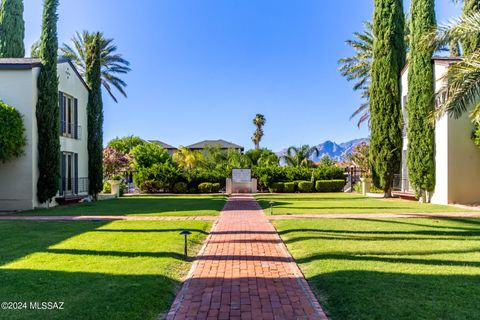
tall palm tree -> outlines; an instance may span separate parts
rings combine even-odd
[[[173,154],[173,159],[183,170],[188,171],[186,170],[191,170],[196,167],[202,162],[203,158],[203,154],[200,152],[196,150],[192,150],[188,148],[181,146],[180,146],[178,150]]]
[[[255,145],[255,148],[258,149],[260,148],[260,142],[264,134],[263,129],[264,124],[265,126],[266,120],[263,114],[256,114],[255,118],[253,119],[253,123],[256,127],[256,131],[254,133],[252,137],[252,141]]]
[[[101,53],[101,77],[102,85],[114,101],[119,102],[113,92],[113,88],[116,88],[124,97],[128,97],[124,89],[127,85],[125,81],[118,77],[119,74],[125,74],[132,70],[129,67],[130,64],[122,55],[117,53],[117,46],[113,43],[114,39],[104,37],[103,33],[100,33]],[[86,54],[86,48],[89,41],[91,41],[93,33],[84,30],[81,34],[78,31],[71,39],[73,47],[65,44],[60,49],[62,54],[74,62],[82,76],[85,76]]]
[[[286,154],[282,158],[289,166],[298,167],[313,167],[313,162],[310,157],[314,156],[319,157],[319,149],[315,146],[303,145],[299,147],[294,146],[288,147]]]
[[[370,72],[373,56],[373,26],[371,22],[367,21],[363,23],[364,27],[364,31],[354,33],[354,39],[346,41],[346,44],[353,48],[356,53],[350,57],[343,58],[338,61],[341,65],[339,69],[342,75],[349,81],[355,81],[353,87],[354,91],[360,91],[361,97],[363,101],[359,107],[353,113],[350,118],[351,119],[359,115],[360,116],[357,125],[360,127],[362,123],[366,121],[370,118],[369,105],[369,94]]]

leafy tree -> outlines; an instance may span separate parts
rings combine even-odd
[[[108,142],[108,147],[112,147],[120,152],[125,154],[129,154],[136,146],[145,144],[146,142],[139,137],[131,135],[131,136],[122,137],[122,138],[117,137],[113,139]]]
[[[103,33],[97,33],[100,39],[100,47],[101,81],[104,88],[115,102],[118,102],[113,90],[115,87],[124,97],[128,97],[125,91],[127,85],[125,81],[120,78],[119,75],[128,73],[131,70],[129,66],[131,64],[120,54],[116,53],[118,49],[114,43],[114,39],[104,37]],[[89,42],[93,39],[95,34],[84,30],[82,34],[77,32],[71,39],[73,47],[66,44],[63,44],[61,51],[64,56],[72,60],[76,65],[81,75],[84,76],[87,71],[87,49]]]
[[[260,148],[262,149],[252,149],[245,152],[244,156],[248,158],[252,166],[262,165],[263,166],[273,165],[277,164],[278,166],[279,159],[277,155],[272,151],[268,149],[264,148]]]
[[[192,150],[187,148],[181,145],[178,150],[173,154],[173,160],[177,163],[179,167],[186,171],[191,170],[202,165],[203,159],[203,154],[196,150]]]
[[[353,88],[356,91],[360,91],[361,96],[364,101],[355,111],[351,116],[350,119],[360,115],[357,125],[358,127],[370,118],[369,105],[369,94],[370,74],[373,55],[373,27],[370,21],[366,21],[363,23],[364,27],[364,31],[360,32],[354,32],[354,40],[347,40],[346,44],[353,48],[355,52],[353,56],[340,59],[339,62],[342,66],[338,69],[345,78],[349,81],[355,81]]]
[[[172,159],[170,155],[167,150],[158,145],[154,143],[144,143],[138,145],[132,149],[131,153],[134,159],[135,168],[149,168],[156,164],[162,164],[167,162],[171,162]]]
[[[360,169],[363,173],[363,176],[368,177],[372,176],[371,175],[370,171],[369,158],[369,146],[367,143],[363,142],[354,147],[352,151],[346,156],[349,162]]]
[[[409,180],[423,200],[429,200],[428,193],[433,192],[435,185],[435,148],[434,125],[430,120],[431,114],[435,111],[434,102],[434,71],[432,62],[433,50],[423,45],[425,34],[436,27],[434,0],[412,0],[411,7],[411,46],[408,76],[408,98],[407,102],[408,120],[407,134],[409,147],[408,148],[407,164]]]
[[[383,189],[386,197],[391,197],[391,187],[394,175],[400,170],[402,139],[402,125],[400,99],[400,91],[399,74],[405,63],[404,17],[402,0],[374,0],[374,13],[373,32],[374,36],[373,51],[373,60],[371,72],[370,97],[371,129],[370,152],[370,161],[375,185]]]
[[[3,0],[0,9],[0,58],[22,58],[25,56],[24,39],[25,29],[23,17],[23,12],[24,8],[23,4],[23,0]]]
[[[20,157],[23,153],[24,148],[27,144],[27,140],[25,134],[25,128],[23,122],[22,115],[14,108],[0,101],[0,128],[3,128],[0,131],[0,162],[4,163],[14,158]]]
[[[322,166],[334,166],[336,163],[336,161],[328,156],[329,155],[325,154],[320,159],[318,164]]]
[[[298,167],[313,167],[313,162],[310,158],[313,156],[319,156],[319,149],[315,146],[312,147],[308,145],[303,145],[299,147],[292,146],[288,148],[286,154],[282,158],[289,166]]]
[[[42,22],[42,32],[40,46],[40,58],[42,62],[42,67],[39,74],[37,83],[38,91],[38,97],[36,109],[37,126],[38,134],[38,164],[39,176],[37,184],[37,196],[40,203],[44,203],[48,200],[55,196],[59,189],[60,171],[60,147],[59,130],[60,124],[58,98],[57,57],[58,46],[57,29],[57,17],[58,0],[45,0]],[[101,166],[101,158],[99,162]]]
[[[254,133],[252,137],[252,141],[254,142],[256,150],[260,148],[260,142],[263,136],[264,136],[263,127],[265,125],[266,121],[264,115],[260,114],[256,114],[255,118],[253,119],[253,123],[256,127],[256,131]]]
[[[33,58],[39,58],[40,56],[40,41],[36,41],[31,45],[30,52],[30,57]]]
[[[103,173],[102,160],[103,156],[102,152],[103,148],[103,105],[101,93],[101,33],[91,34],[87,42],[85,59],[86,63],[85,78],[90,90],[87,107],[88,125],[88,147],[89,189],[89,194],[96,199],[97,195],[103,188]]]

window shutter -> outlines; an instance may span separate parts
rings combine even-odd
[[[78,153],[74,153],[74,194],[78,194],[79,179],[78,174]]]
[[[60,135],[63,135],[64,131],[65,132],[64,128],[65,128],[63,120],[64,118],[64,113],[63,102],[64,96],[62,92],[60,90],[59,93],[59,111],[60,119],[59,123]]]
[[[74,124],[73,122],[74,128],[74,139],[79,139],[78,121],[78,99],[74,98],[74,107],[73,114],[74,114],[73,118]]]
[[[65,188],[66,186],[65,176],[66,160],[66,155],[63,153],[61,153],[61,170],[60,174],[61,178],[60,189],[59,195],[64,195]]]

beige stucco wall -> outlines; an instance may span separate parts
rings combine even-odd
[[[25,152],[23,156],[0,165],[0,211],[7,210],[19,210],[30,209],[35,205],[34,200],[36,192],[36,180],[32,179],[36,168],[36,141],[37,134],[35,112],[35,106],[37,98],[36,91],[36,81],[39,69],[20,70],[16,71],[12,70],[0,70],[0,99],[6,103],[16,108],[23,116],[27,140],[28,144],[24,150]]]
[[[0,211],[11,210],[26,210],[42,206],[37,200],[36,194],[37,190],[36,186],[38,178],[38,157],[37,144],[38,140],[35,110],[37,98],[37,79],[40,68],[19,71],[9,70],[0,70],[0,99],[16,108],[24,117],[24,122],[28,143],[24,155],[5,164],[0,164]],[[58,66],[59,90],[68,94],[78,99],[78,122],[81,127],[81,140],[59,137],[62,151],[74,152],[79,154],[79,177],[88,177],[87,120],[86,108],[88,101],[88,91],[82,82],[77,76],[69,63],[60,63]]]
[[[65,137],[60,137],[61,151],[78,153],[79,160],[78,161],[78,174],[79,178],[88,177],[88,146],[87,113],[88,91],[83,83],[77,76],[69,63],[62,63],[58,65],[59,85],[59,90],[78,99],[78,125],[81,127],[80,132],[80,139],[73,139]]]
[[[432,198],[432,203],[443,204],[449,204],[456,203],[465,204],[480,203],[480,190],[478,187],[478,181],[480,181],[480,151],[470,139],[473,127],[467,111],[461,118],[457,119],[446,115],[437,120],[435,129],[436,157],[435,155],[436,181],[435,191]],[[445,86],[445,81],[444,76],[447,72],[448,64],[442,61],[435,63],[435,90],[438,94]],[[402,96],[408,95],[408,69],[402,76]],[[404,149],[408,148],[408,140],[404,139]]]

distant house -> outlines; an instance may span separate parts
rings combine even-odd
[[[173,146],[158,140],[148,140],[148,142],[157,144],[158,145],[162,147],[162,148],[167,150],[170,155],[172,155],[177,149],[177,148]]]
[[[458,119],[446,115],[435,121],[435,137],[436,151],[435,158],[436,186],[431,202],[440,204],[461,203],[480,203],[480,189],[478,185],[480,178],[480,150],[473,142],[470,137],[474,127],[469,116],[469,112],[466,112]],[[401,79],[402,109],[404,122],[402,160],[401,173],[396,187],[403,192],[414,192],[409,182],[407,164],[408,143],[407,132],[408,108],[407,104],[408,90],[408,64],[401,73]],[[437,106],[443,103],[447,97],[446,81],[445,76],[451,64],[457,62],[460,58],[433,57],[436,100]]]
[[[218,139],[220,140],[206,140],[186,146],[186,148],[193,150],[197,150],[201,151],[205,150],[206,147],[218,147],[222,150],[229,150],[231,149],[236,150],[241,153],[243,153],[244,149],[245,148],[241,146],[224,140]]]
[[[38,94],[37,81],[41,65],[41,60],[28,58],[16,59],[5,58],[0,60],[0,99],[17,109],[23,116],[28,144],[24,151],[23,156],[0,165],[0,210],[25,210],[41,206],[37,199],[38,164],[38,154],[37,145],[38,141],[36,107]],[[60,127],[58,128],[61,152],[60,188],[57,195],[57,200],[73,197],[86,196],[88,191],[87,107],[89,91],[87,86],[73,64],[69,60],[61,58],[58,62],[59,94]]]

